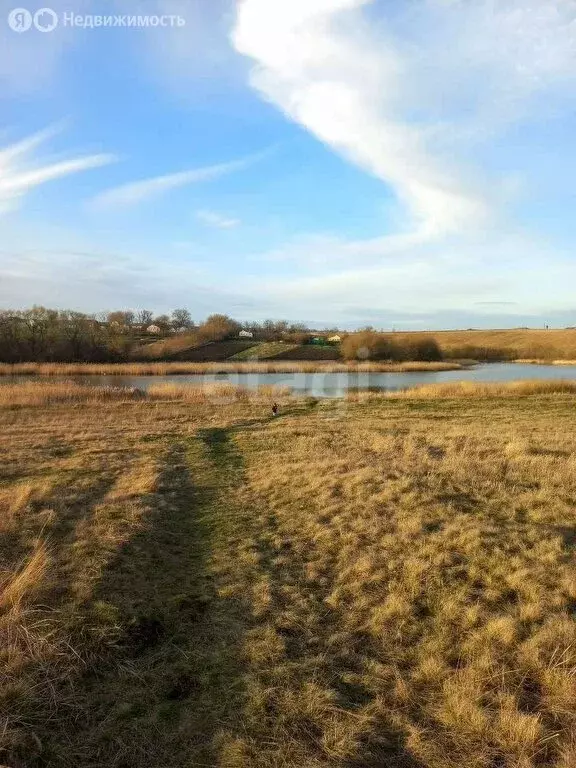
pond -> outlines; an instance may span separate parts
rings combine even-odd
[[[134,387],[145,390],[151,385],[165,382],[200,386],[205,383],[222,382],[252,388],[267,385],[285,386],[296,394],[324,398],[335,398],[344,396],[347,391],[391,391],[409,388],[423,384],[460,381],[489,382],[528,380],[576,379],[576,365],[541,365],[497,363],[479,365],[461,370],[433,372],[385,373],[321,373],[232,373],[208,375],[144,376],[94,376],[90,375],[62,377],[30,376],[0,377],[0,384],[18,381],[43,380],[56,381],[66,380],[96,386]]]

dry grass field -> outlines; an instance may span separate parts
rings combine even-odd
[[[279,418],[269,416],[270,392],[246,396],[230,391],[207,397],[159,390],[147,397],[119,390],[60,390],[49,382],[25,393],[9,385],[0,403],[0,763],[15,768],[430,768],[573,768],[576,764],[576,402],[573,389],[556,386],[449,391],[445,388],[352,401],[292,401],[285,396]]]
[[[429,334],[437,341],[445,357],[492,359],[500,358],[507,359],[527,358],[540,362],[549,362],[557,360],[576,361],[576,329],[507,329],[497,330],[434,331]],[[410,334],[396,333],[397,340],[410,339]]]

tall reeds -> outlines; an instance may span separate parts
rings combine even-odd
[[[278,386],[264,386],[251,389],[224,382],[203,383],[196,385],[165,383],[154,384],[145,392],[136,388],[87,386],[74,382],[26,381],[21,383],[0,385],[0,407],[40,406],[59,403],[91,403],[132,401],[144,399],[155,400],[176,400],[194,403],[249,402],[266,402],[270,400],[286,401],[291,395],[289,388]]]
[[[424,399],[451,398],[523,397],[537,395],[576,394],[576,381],[564,380],[527,380],[523,381],[499,382],[480,382],[462,381],[446,383],[420,385],[406,390],[385,393],[388,398],[420,398]]]
[[[0,376],[79,376],[83,375],[104,376],[163,376],[186,375],[210,375],[232,373],[270,373],[389,372],[430,371],[459,370],[462,366],[457,362],[409,362],[401,363],[357,362],[289,361],[267,362],[247,362],[232,361],[226,362],[189,363],[185,362],[167,363],[114,363],[110,364],[88,363],[24,363],[12,364],[0,363]]]

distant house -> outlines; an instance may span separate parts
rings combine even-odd
[[[245,330],[241,330],[239,334],[239,338],[248,339],[252,339],[254,336],[253,332]]]
[[[336,335],[329,337],[328,340],[329,343],[340,343],[341,341],[342,340],[340,335]]]
[[[162,333],[162,329],[159,326],[155,325],[151,325],[146,328],[146,332],[150,334],[158,335]]]

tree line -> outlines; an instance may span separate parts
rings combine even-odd
[[[192,343],[200,344],[235,337],[242,329],[250,330],[258,340],[272,340],[280,337],[301,343],[309,331],[304,324],[290,324],[285,321],[267,320],[261,323],[241,323],[224,314],[213,314],[197,325],[188,309],[176,309],[169,314],[157,315],[148,310],[122,310],[98,314],[87,314],[70,310],[59,310],[37,306],[24,310],[0,310],[0,362],[105,362],[126,361],[140,346],[155,339],[178,334],[189,334]]]
[[[238,337],[241,330],[249,330],[256,341],[281,341],[297,344],[306,344],[316,334],[304,324],[272,319],[261,322],[239,322],[225,314],[213,314],[197,325],[188,309],[177,309],[168,314],[156,315],[148,310],[124,310],[92,315],[70,310],[58,310],[35,306],[25,310],[0,310],[0,362],[119,362],[138,357],[138,351],[154,339],[185,335],[192,346]],[[378,332],[371,327],[355,333],[342,333],[340,352],[343,358],[351,360],[413,360],[434,361],[442,359],[442,351],[433,336],[415,335],[408,338]],[[337,333],[336,327],[322,332],[325,337]]]

